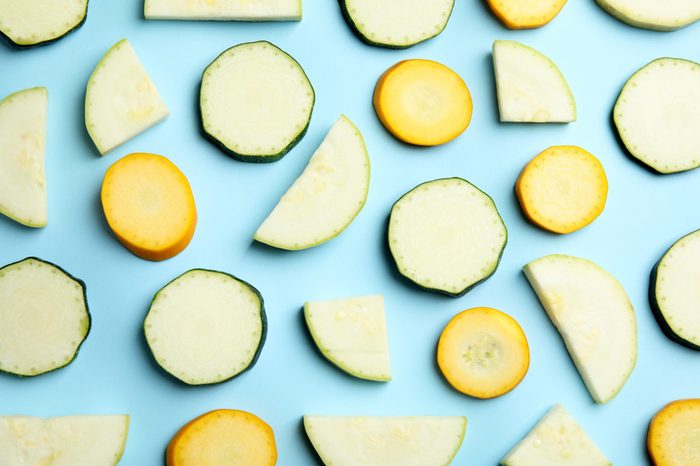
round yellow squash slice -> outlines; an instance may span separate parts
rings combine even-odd
[[[647,443],[649,454],[655,466],[696,466],[700,460],[700,398],[675,401],[667,405],[655,415],[650,424],[648,432]]]

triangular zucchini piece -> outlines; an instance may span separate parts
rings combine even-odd
[[[576,103],[572,92],[565,78],[554,62],[538,51],[518,42],[498,40],[493,43],[493,58],[501,122],[554,123],[572,122],[576,120]]]
[[[49,465],[54,466],[115,466],[121,458],[126,445],[129,423],[129,415],[108,415],[106,416],[73,416],[50,418],[41,418],[26,416],[14,416],[0,417],[0,464],[5,465],[41,466]]]
[[[611,466],[612,464],[599,449],[586,433],[569,414],[563,406],[557,405],[549,411],[522,441],[511,450],[501,462],[502,466]]]
[[[146,19],[176,20],[206,20],[229,21],[299,21],[302,17],[302,0],[222,0],[218,1],[206,0],[145,0],[144,7],[144,14]]]
[[[327,466],[449,466],[461,446],[466,432],[466,418],[462,417],[352,417],[304,416],[304,427],[312,444],[322,461]]]
[[[305,318],[311,334],[321,353],[330,361],[344,371],[358,378],[377,381],[391,381],[389,349],[383,297],[378,295],[328,301],[310,302],[305,303],[304,310]]]
[[[108,51],[97,65],[88,81],[85,105],[85,121],[88,132],[99,151],[103,155],[111,150],[150,128],[167,117],[169,113],[154,84],[126,38],[117,43]]]
[[[45,227],[48,221],[45,170],[44,162],[48,98],[47,88],[35,87],[11,94],[0,101],[0,212],[27,226],[34,227]]]
[[[700,19],[700,2],[695,0],[597,0],[598,4],[606,11],[619,20],[636,27],[661,31],[672,31],[692,24]]]
[[[46,44],[61,39],[82,25],[86,21],[88,6],[88,0],[0,0],[0,35],[4,35],[15,45],[22,48]]]
[[[623,287],[613,276],[597,265],[585,259],[562,255],[550,255],[534,261],[524,266],[524,271],[549,317],[560,333],[572,358],[592,397],[597,403],[604,403],[614,398],[624,385],[636,365],[637,355],[637,323],[634,309]]]
[[[363,207],[369,191],[370,171],[369,158],[363,137],[353,123],[346,116],[340,116],[310,160],[302,175],[297,179],[254,235],[255,240],[281,249],[294,250],[306,249],[323,243],[335,237],[348,227]]]

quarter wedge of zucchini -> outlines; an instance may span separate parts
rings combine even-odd
[[[204,71],[200,89],[200,107],[202,126],[205,135],[235,159],[248,162],[273,162],[279,160],[298,143],[305,134],[310,122],[315,100],[314,90],[302,67],[287,53],[267,41],[238,44],[226,50],[213,61]]]
[[[341,116],[336,122],[309,161],[304,171],[285,194],[254,235],[255,240],[278,248],[290,250],[301,250],[316,246],[335,238],[349,226],[364,206],[369,192],[370,172],[369,156],[361,133],[347,117]]]
[[[500,118],[502,122],[539,123],[568,123],[576,120],[576,105],[574,96],[565,78],[555,63],[538,51],[518,42],[499,40],[493,43],[493,56]]]
[[[85,103],[85,121],[87,130],[98,150],[103,155],[165,119],[169,113],[156,88],[128,40],[123,39],[110,48],[95,68],[88,82]]]
[[[62,38],[81,26],[87,18],[88,0],[0,0],[0,35],[4,35],[11,43],[19,47],[28,47],[47,44]]]
[[[700,164],[700,82],[700,64],[687,60],[675,58],[661,58],[651,62],[639,70],[627,81],[620,94],[613,110],[614,121],[621,139],[631,155],[642,163],[662,174],[674,173],[697,168]]]
[[[308,302],[304,305],[305,320],[316,345],[324,356],[340,369],[358,378],[375,381],[391,381],[391,375],[388,336],[384,307],[384,301],[382,295],[376,295],[328,301]]]
[[[636,27],[661,31],[672,31],[692,24],[700,19],[700,4],[695,0],[597,0],[598,4],[609,13],[621,21]]]
[[[101,416],[72,416],[48,418],[41,418],[26,416],[8,416],[0,417],[0,464],[10,466],[115,466],[119,463],[126,445],[129,427],[129,415],[103,415]]]
[[[363,41],[371,45],[390,48],[407,48],[437,36],[444,30],[450,18],[454,5],[454,0],[338,0],[344,17],[355,34]]]
[[[0,356],[0,371],[21,376],[37,376],[64,367],[73,361],[89,332],[91,324],[84,283],[53,264],[31,257],[0,268]]]
[[[635,367],[637,358],[637,326],[635,312],[623,287],[614,277],[593,262],[575,257],[562,255],[550,255],[531,262],[524,267],[525,274],[552,322],[560,333],[569,352],[594,401],[604,403],[614,398],[623,387]]]
[[[610,462],[586,433],[571,416],[562,405],[556,405],[546,414],[527,436],[502,459],[501,465],[506,466],[613,466]]]
[[[700,293],[697,285],[700,281],[700,229],[678,240],[663,256],[653,269],[650,286],[650,303],[657,321],[665,333],[673,340],[683,345],[696,350],[700,350]]]
[[[304,416],[304,428],[314,448],[323,462],[327,466],[448,466],[456,455],[462,444],[466,431],[467,418],[461,417],[350,417]]]
[[[507,242],[507,230],[493,201],[489,196],[467,181],[460,178],[448,178],[423,183],[407,193],[394,204],[391,211],[388,229],[388,242],[391,253],[400,274],[423,288],[456,297],[463,295],[475,286],[489,278],[496,271]]]
[[[302,17],[302,0],[207,0],[144,0],[144,14],[146,19],[167,20],[206,20],[229,21],[299,21]]]
[[[0,101],[0,212],[29,227],[45,227],[48,222],[45,165],[46,127],[47,123],[48,91],[43,87],[36,87],[13,93]]]
[[[195,268],[185,273],[168,284],[155,295],[144,323],[146,341],[157,363],[172,376],[189,385],[203,385],[220,383],[230,379],[249,369],[255,364],[264,344],[267,324],[262,296],[253,286],[226,273]]]

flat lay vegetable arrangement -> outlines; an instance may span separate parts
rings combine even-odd
[[[690,0],[600,1],[574,5],[561,1],[342,0],[321,5],[295,0],[216,1],[134,0],[126,20],[125,5],[73,0],[60,9],[51,0],[0,0],[0,97],[0,243],[0,466],[207,465],[445,466],[449,464],[498,464],[517,466],[641,464],[646,459],[655,466],[700,465],[697,351],[700,347],[700,258],[694,169],[700,165],[700,66],[696,55],[698,7]],[[574,42],[605,43],[572,31],[576,13],[634,52],[608,46],[598,70],[575,65]]]

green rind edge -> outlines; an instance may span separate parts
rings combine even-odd
[[[688,237],[699,232],[699,229],[686,235],[679,239],[670,246],[652,269],[650,276],[650,282],[648,294],[650,306],[654,317],[663,332],[669,339],[686,347],[695,350],[700,351],[700,345],[693,343],[674,331],[666,319],[659,303],[658,302],[656,293],[658,273],[659,266],[670,252],[679,242]]]
[[[17,43],[7,35],[0,29],[0,37],[2,37],[11,45],[16,48],[21,50],[33,48],[33,47],[49,45],[59,40],[64,38],[71,33],[83,26],[86,21],[88,13],[89,0],[86,3],[85,9],[81,20],[73,27],[62,34],[55,38],[31,44],[25,44]]]
[[[508,242],[508,229],[500,214],[494,201],[489,195],[465,179],[458,177],[451,177],[437,179],[421,183],[401,196],[392,206],[389,217],[387,229],[387,244],[394,263],[400,275],[406,279],[411,283],[424,290],[446,295],[454,298],[458,298],[463,296],[477,286],[483,283],[495,274],[499,266]],[[481,279],[475,282],[459,292],[452,292],[437,288],[427,287],[415,281],[405,274],[395,256],[391,247],[391,217],[396,206],[405,197],[417,189],[425,185],[448,180],[458,180],[466,183],[473,187],[480,192],[490,200],[505,230],[505,240],[498,257],[494,264],[493,270]]]
[[[76,359],[83,344],[89,335],[92,328],[92,319],[88,303],[86,285],[84,281],[74,276],[61,267],[53,263],[34,256],[30,256],[23,259],[6,265],[0,268],[0,272],[9,267],[28,260],[34,260],[53,267],[57,269],[71,280],[79,284],[83,292],[83,297],[87,320],[87,327],[81,341],[77,346],[73,355],[65,364],[43,372],[29,375],[25,374],[20,374],[4,369],[0,366],[0,373],[4,373],[23,378],[31,378],[46,374],[63,368],[69,365]]]
[[[217,385],[231,380],[253,368],[257,362],[259,358],[266,341],[267,333],[267,318],[264,305],[264,301],[262,296],[258,289],[246,281],[226,272],[211,269],[199,268],[193,268],[179,275],[175,278],[171,280],[157,291],[152,300],[142,326],[145,340],[153,359],[163,372],[178,381],[189,386],[204,386]],[[248,287],[257,297],[260,303],[261,335],[256,351],[248,365],[242,370],[228,377],[212,382],[194,384],[180,378],[170,372],[160,363],[149,342],[145,326],[150,313],[151,307],[161,292],[171,284],[191,272],[204,272],[225,275],[238,282]]]
[[[200,127],[202,135],[213,143],[233,159],[243,162],[254,163],[272,163],[280,160],[300,142],[306,134],[313,116],[316,98],[315,90],[305,71],[299,62],[288,53],[271,42],[264,40],[259,41],[245,42],[228,48],[219,54],[203,71],[199,89],[199,103]],[[202,92],[202,84],[207,71],[219,58],[230,50],[239,47],[259,43],[266,43],[280,51],[296,64],[306,79],[313,96],[310,113],[305,126],[289,144],[281,151],[276,154],[266,155],[259,155],[241,154],[236,152],[229,148],[221,141],[207,131],[202,110],[201,100]]]
[[[388,49],[400,50],[409,48],[436,37],[444,31],[448,24],[454,9],[455,0],[452,1],[452,6],[444,25],[438,32],[431,36],[410,44],[404,45],[398,45],[373,41],[363,34],[361,30],[354,21],[348,9],[347,10],[346,0],[338,0],[342,14],[346,22],[350,27],[354,35],[367,45]]]

